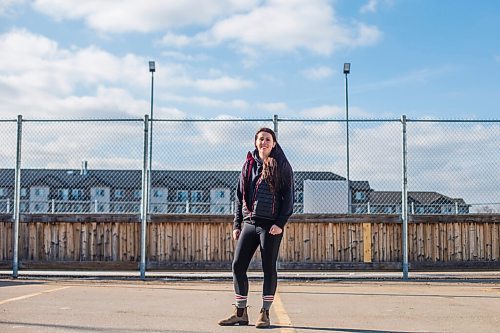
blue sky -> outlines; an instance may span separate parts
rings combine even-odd
[[[290,118],[343,118],[345,114],[343,62],[352,62],[349,84],[350,117],[355,118],[399,118],[403,113],[411,118],[470,119],[498,119],[500,88],[500,2],[495,0],[476,1],[356,0],[277,0],[133,1],[0,0],[0,118],[9,119],[21,114],[28,118],[140,117],[149,112],[150,88],[149,60],[156,60],[155,87],[155,116],[159,118],[268,118],[274,114]]]

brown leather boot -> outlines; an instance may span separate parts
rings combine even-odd
[[[255,327],[258,328],[266,328],[270,327],[270,321],[269,314],[269,310],[264,310],[266,309],[262,308],[258,319],[256,322]]]
[[[235,307],[234,311],[232,315],[226,319],[221,320],[217,323],[222,326],[244,325],[248,325],[249,321],[248,318],[247,307],[243,308],[242,315],[238,317],[238,309],[235,305]]]

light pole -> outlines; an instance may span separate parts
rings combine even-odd
[[[350,63],[344,63],[343,70],[344,75],[345,73],[345,97],[346,119],[346,164],[347,162],[346,169],[347,195],[347,201],[348,213],[352,212],[351,211],[351,206],[350,183],[350,177],[349,170],[350,172],[349,151],[349,123],[348,100],[348,75],[350,72]]]
[[[149,150],[149,168],[148,187],[147,196],[148,194],[147,206],[147,210],[149,213],[150,207],[151,192],[152,176],[152,161],[153,139],[153,107],[154,85],[155,62],[156,61],[149,61],[149,70],[151,73],[151,90],[150,113],[150,127]]]

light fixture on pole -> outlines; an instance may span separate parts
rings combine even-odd
[[[149,168],[148,187],[147,196],[148,194],[147,206],[147,210],[150,210],[151,187],[152,179],[152,161],[153,139],[153,120],[154,122],[153,113],[153,107],[154,85],[155,62],[156,61],[149,61],[149,70],[151,73],[151,91],[150,114],[150,128],[149,135],[150,133],[149,144]]]
[[[350,69],[351,63],[344,63],[343,70],[344,75],[345,73],[345,97],[346,119],[346,171],[347,193],[347,208],[349,214],[351,211],[351,205],[350,184],[350,176],[349,172],[350,172],[349,149],[349,126],[348,91],[348,74],[350,74]]]

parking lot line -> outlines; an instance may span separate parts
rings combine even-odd
[[[25,295],[12,298],[0,301],[0,305],[6,304],[7,303],[25,299],[33,297],[47,293],[49,293],[62,290],[65,289],[70,288],[70,286],[63,286],[65,287],[60,287],[52,289],[46,290],[39,292]]]
[[[281,327],[280,328],[280,332],[287,333],[292,333],[296,332],[291,325],[293,324],[292,323],[285,309],[281,299],[278,292],[275,295],[272,309],[273,309],[277,318],[276,325],[283,326]],[[290,326],[290,327],[286,327],[286,326]]]

